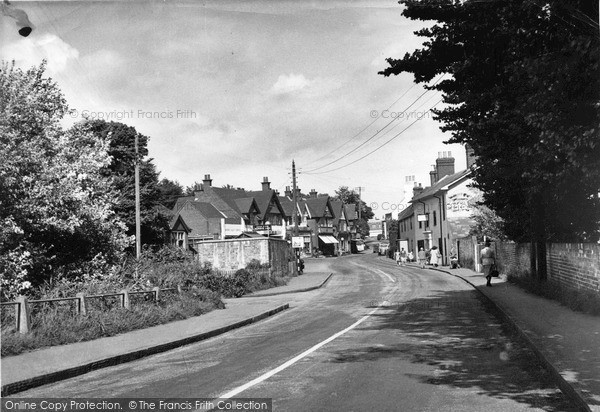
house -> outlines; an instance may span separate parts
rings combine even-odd
[[[422,189],[418,185],[411,201],[413,209],[413,217],[402,213],[399,217],[406,221],[412,220],[414,228],[414,239],[417,249],[423,248],[428,249],[435,245],[441,251],[444,265],[448,263],[449,253],[456,245],[456,240],[468,234],[472,221],[471,216],[473,212],[470,200],[481,195],[477,189],[470,187],[472,182],[471,171],[472,160],[467,154],[467,163],[470,167],[456,173],[454,169],[454,159],[449,152],[439,153],[435,166],[430,173],[431,186]]]
[[[271,189],[267,177],[263,179],[261,191],[247,191],[243,189],[223,188],[213,187],[210,175],[205,175],[200,190],[196,190],[193,196],[182,197],[177,200],[173,210],[174,214],[173,223],[179,216],[191,231],[188,235],[188,242],[192,244],[210,239],[223,239],[234,238],[246,232],[255,232],[261,235],[276,237],[284,239],[286,235],[286,215],[275,191]]]
[[[320,250],[323,254],[330,255],[336,255],[339,242],[334,236],[334,228],[333,223],[335,216],[329,195],[321,196],[317,196],[315,191],[313,190],[310,197],[302,202],[303,204],[302,225],[310,229],[311,233],[311,244],[312,250],[316,249]]]
[[[416,220],[414,216],[414,207],[410,203],[403,211],[399,213],[398,218],[398,231],[397,238],[395,246],[400,250],[400,242],[406,242],[407,248],[407,252],[412,250],[416,257],[416,254],[419,250],[416,248],[415,235]]]
[[[340,201],[331,201],[333,209],[334,215],[333,225],[334,229],[334,237],[339,241],[338,250],[339,253],[351,253],[351,241],[356,238],[356,221],[357,217],[355,204],[345,204]]]
[[[208,203],[188,200],[184,204],[174,217],[171,230],[171,234],[182,232],[174,225],[178,221],[188,229],[186,245],[193,245],[197,242],[204,240],[216,239],[220,239],[224,229],[226,220],[226,216]],[[181,246],[178,241],[177,245]]]

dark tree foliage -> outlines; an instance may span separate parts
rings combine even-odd
[[[447,143],[470,144],[478,158],[474,174],[476,186],[484,192],[484,202],[504,220],[506,234],[514,240],[593,241],[598,239],[600,216],[600,140],[599,136],[600,96],[598,2],[579,0],[537,2],[533,0],[505,1],[405,0],[403,15],[411,19],[432,20],[438,23],[414,33],[427,39],[423,48],[398,59],[388,59],[389,67],[380,73],[386,76],[403,72],[413,72],[417,82],[428,82],[446,72],[444,79],[430,88],[441,91],[448,106],[435,112],[437,120],[443,123],[442,130],[453,132]]]
[[[170,209],[173,207],[178,197],[182,197],[184,193],[183,187],[176,181],[171,180],[166,178],[164,178],[158,182],[159,202],[166,207]]]
[[[143,244],[157,244],[164,243],[169,220],[168,216],[162,212],[161,206],[164,193],[159,185],[159,173],[153,163],[153,159],[144,159],[148,154],[147,145],[149,138],[137,132],[135,128],[121,123],[96,120],[86,121],[92,132],[101,136],[110,136],[110,146],[109,153],[112,157],[112,161],[109,167],[105,168],[104,173],[113,178],[113,184],[120,196],[114,209],[117,214],[127,226],[127,235],[135,235],[135,183],[134,166],[136,157],[135,152],[135,136],[138,135],[138,150],[140,162],[140,192],[141,238]]]

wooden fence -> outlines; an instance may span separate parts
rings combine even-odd
[[[179,293],[183,292],[181,287],[160,289],[158,286],[150,290],[138,291],[123,290],[116,293],[92,295],[87,296],[82,293],[77,294],[75,297],[55,298],[34,300],[29,300],[24,296],[20,296],[15,302],[4,302],[0,303],[1,306],[11,306],[15,307],[15,329],[21,333],[28,333],[31,328],[31,305],[65,301],[76,301],[76,313],[82,315],[87,315],[87,304],[89,299],[102,299],[116,296],[120,297],[120,308],[130,309],[131,305],[130,295],[150,295],[158,303],[160,293],[177,291]]]

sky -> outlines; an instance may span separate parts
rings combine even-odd
[[[306,194],[312,189],[333,195],[338,187],[361,188],[363,200],[373,207],[377,217],[390,212],[396,216],[404,197],[405,176],[415,175],[416,181],[428,186],[431,167],[440,152],[452,151],[457,171],[465,168],[466,160],[463,146],[443,144],[451,135],[441,132],[429,109],[442,100],[438,92],[428,92],[407,73],[387,78],[377,73],[387,67],[386,57],[398,58],[421,47],[423,41],[412,33],[428,23],[411,21],[401,15],[402,7],[394,1],[286,1],[214,1],[194,2],[172,1],[124,1],[10,2],[26,12],[35,28],[28,38],[19,36],[14,20],[0,14],[0,58],[25,69],[48,59],[47,74],[58,83],[72,111],[63,122],[66,128],[84,116],[124,122],[150,138],[149,153],[162,176],[188,187],[210,173],[214,186],[231,185],[259,191],[263,177],[268,177],[272,187],[282,192],[291,184],[291,164],[294,159],[298,172],[298,187]]]

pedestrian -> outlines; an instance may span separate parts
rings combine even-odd
[[[434,265],[434,267],[438,267],[438,263],[441,263],[441,260],[442,256],[440,252],[436,246],[431,247],[431,251],[430,264]]]
[[[410,252],[409,250],[408,256],[408,260],[409,262],[413,262],[414,260],[414,255],[412,249]]]
[[[397,249],[394,253],[394,258],[397,264],[400,265],[400,253]]]
[[[402,266],[406,266],[407,257],[407,253],[405,249],[403,247],[400,252],[400,259]]]
[[[420,268],[425,268],[426,257],[426,253],[423,247],[421,247],[418,253],[418,255],[419,265],[422,267]]]
[[[480,262],[483,266],[483,271],[484,275],[487,280],[486,286],[490,287],[492,286],[491,281],[491,268],[495,265],[496,261],[495,252],[490,246],[490,241],[486,239],[485,243],[485,247],[481,250],[480,255]]]

